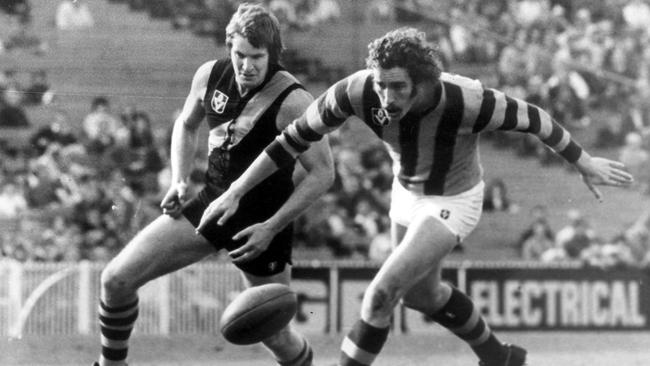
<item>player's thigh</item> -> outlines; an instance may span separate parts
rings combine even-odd
[[[193,226],[183,217],[174,219],[167,215],[161,215],[138,233],[127,245],[106,267],[104,276],[111,278],[117,277],[131,286],[137,288],[149,281],[163,275],[177,270],[198,261],[215,252],[214,247],[202,236],[196,234]]]
[[[450,230],[437,219],[429,215],[422,215],[415,218],[403,234],[401,240],[382,266],[370,286],[377,286],[393,291],[397,291],[400,298],[407,290],[441,266],[441,262],[456,244],[458,238]]]
[[[287,264],[282,272],[277,273],[269,276],[259,276],[248,273],[243,271],[241,272],[245,282],[246,287],[250,287],[273,283],[278,283],[283,284],[288,286],[290,284],[291,274],[291,266]]]

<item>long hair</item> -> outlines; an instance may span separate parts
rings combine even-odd
[[[283,47],[280,30],[279,22],[275,16],[261,5],[246,3],[242,3],[235,12],[226,28],[226,44],[229,50],[232,46],[232,40],[235,34],[238,34],[245,38],[253,47],[260,48],[266,48],[269,53],[269,64],[278,64]]]
[[[392,31],[379,38],[372,41],[368,46],[369,53],[366,59],[366,66],[370,69],[379,67],[385,69],[390,69],[396,67],[404,68],[414,83],[426,80],[437,82],[440,76],[442,70],[441,61],[437,47],[427,41],[424,33],[411,27],[403,27]]]

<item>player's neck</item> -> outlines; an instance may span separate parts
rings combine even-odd
[[[245,87],[240,84],[237,84],[237,88],[241,97],[243,97],[247,95],[251,90],[251,89]]]
[[[437,107],[440,101],[441,97],[441,87],[440,83],[436,83],[425,81],[418,85],[418,95],[417,100],[412,110],[415,114],[423,115],[427,114],[433,110]]]

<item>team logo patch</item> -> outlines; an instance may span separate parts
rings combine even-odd
[[[450,216],[450,211],[446,209],[442,209],[440,212],[440,217],[445,220],[447,220]]]
[[[215,91],[211,100],[211,106],[212,108],[215,112],[220,114],[224,112],[227,103],[229,99],[229,97],[225,94],[218,90],[215,90]]]
[[[381,126],[386,126],[390,123],[386,110],[382,108],[372,108],[371,110],[373,122]]]

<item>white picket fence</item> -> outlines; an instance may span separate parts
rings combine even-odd
[[[0,336],[20,337],[27,334],[98,334],[97,310],[99,294],[99,279],[103,264],[87,262],[75,263],[23,263],[0,259]],[[228,303],[243,287],[241,276],[231,263],[208,261],[199,263],[145,285],[140,291],[140,315],[134,331],[145,334],[177,334],[216,333],[221,312]]]

